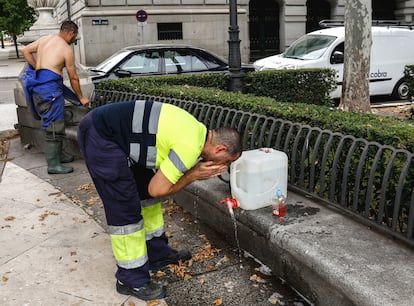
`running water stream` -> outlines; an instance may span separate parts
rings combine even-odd
[[[234,233],[235,238],[238,250],[239,261],[240,265],[240,269],[243,269],[242,258],[242,256],[240,244],[238,236],[237,221],[233,209],[238,207],[237,199],[227,198],[223,200],[222,199],[221,203],[225,203],[228,209],[231,218],[233,223]]]

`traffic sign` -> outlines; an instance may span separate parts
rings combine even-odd
[[[136,13],[136,18],[138,22],[144,22],[146,21],[148,17],[148,13],[144,10],[138,10]]]

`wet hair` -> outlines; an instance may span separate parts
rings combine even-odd
[[[68,33],[73,31],[73,32],[77,33],[78,31],[78,26],[72,21],[66,20],[61,24],[60,31]]]
[[[235,129],[231,128],[221,127],[220,128],[213,130],[213,134],[212,141],[215,144],[221,144],[226,146],[227,148],[227,152],[232,156],[238,155],[242,153],[242,146],[240,133]]]

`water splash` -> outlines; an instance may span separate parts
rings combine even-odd
[[[200,190],[197,188],[196,187],[195,194],[196,195],[193,203],[194,211],[194,224],[198,224],[198,204],[200,201]],[[197,234],[200,235],[200,228],[198,225],[197,230]]]
[[[243,269],[242,258],[242,256],[240,244],[238,236],[237,224],[237,220],[236,220],[232,205],[227,205],[229,213],[233,223],[235,239],[237,244],[239,260],[240,265],[240,269]]]

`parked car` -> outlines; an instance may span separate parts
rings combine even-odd
[[[196,73],[222,73],[229,72],[229,68],[227,62],[216,55],[203,49],[197,47],[185,45],[177,45],[159,44],[157,45],[142,45],[126,47],[118,51],[95,67],[89,67],[88,70],[93,73],[91,77],[93,83],[97,83],[103,80],[131,77],[164,75],[171,74]],[[244,69],[250,71],[254,70],[253,65],[245,65]]]
[[[397,99],[408,99],[408,85],[404,78],[404,70],[405,66],[414,64],[414,30],[408,27],[396,26],[372,26],[372,42],[370,62],[369,87],[371,96],[385,95],[389,95]],[[343,76],[344,52],[344,46],[345,32],[344,27],[333,27],[308,33],[297,40],[282,54],[276,55],[258,60],[253,64],[256,71],[269,70],[312,68],[330,68],[336,70],[337,74],[337,89],[331,93],[331,98],[339,98],[341,95],[341,88]]]

